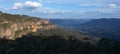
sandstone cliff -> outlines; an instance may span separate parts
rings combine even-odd
[[[57,28],[56,25],[53,24],[48,21],[50,20],[37,18],[35,17],[31,17],[24,15],[13,15],[0,12],[0,38],[12,39],[19,38],[23,35],[27,34],[29,32],[35,32],[39,30],[45,30],[56,29]]]

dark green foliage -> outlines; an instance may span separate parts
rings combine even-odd
[[[113,42],[116,44],[113,44],[112,50],[108,50],[108,48],[104,46],[95,46],[91,44],[88,42],[89,43],[84,43],[76,39],[71,39],[71,38],[70,36],[69,40],[67,40],[60,36],[54,35],[49,37],[43,36],[36,36],[30,35],[26,35],[21,38],[19,38],[13,41],[11,40],[3,40],[5,39],[0,40],[0,54],[118,54],[120,53],[119,51],[120,47],[120,43],[118,42]],[[110,41],[106,41],[106,39],[103,39],[99,42],[105,41],[105,43]],[[101,42],[100,45],[102,44]]]
[[[15,31],[15,37],[19,36],[23,33],[29,32],[28,31],[28,29],[25,29],[21,30]]]
[[[108,49],[109,53],[113,53],[113,52],[117,54],[120,54],[120,42],[116,40],[111,40],[106,38],[102,38],[99,42],[98,46],[106,48],[107,51]]]
[[[90,39],[86,37],[84,38],[82,39],[84,40],[88,40]]]

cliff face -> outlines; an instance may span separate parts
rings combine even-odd
[[[35,32],[39,30],[45,30],[56,29],[57,28],[56,25],[53,24],[48,21],[50,20],[45,19],[41,19],[33,17],[31,17],[23,15],[12,15],[3,13],[1,14],[0,15],[0,38],[12,39],[19,38],[23,35],[27,34],[29,32]]]

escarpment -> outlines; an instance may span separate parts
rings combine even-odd
[[[45,19],[35,18],[37,17],[31,17],[24,15],[13,15],[4,13],[0,13],[0,38],[10,39],[14,39],[19,38],[23,35],[25,35],[29,32],[35,32],[39,30],[45,30],[56,29],[57,28],[55,24],[50,23],[49,20]]]

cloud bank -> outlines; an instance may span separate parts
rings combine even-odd
[[[27,1],[24,3],[16,3],[13,5],[13,9],[34,9],[38,8],[42,6],[42,3],[38,2]]]

